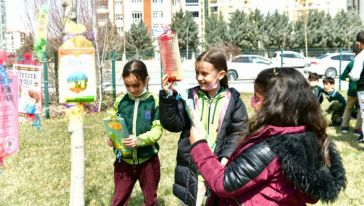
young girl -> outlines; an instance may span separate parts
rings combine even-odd
[[[192,126],[190,140],[192,145],[191,156],[198,169],[210,187],[212,192],[207,205],[292,205],[303,206],[307,203],[313,204],[319,200],[328,202],[336,199],[346,184],[345,172],[340,156],[333,143],[328,140],[326,132],[326,123],[320,111],[320,105],[302,74],[292,68],[276,68],[263,70],[258,76],[254,85],[254,96],[252,100],[252,105],[258,113],[250,126],[251,132],[240,144],[233,154],[225,167],[221,166],[216,156],[211,152],[205,139],[201,137],[196,129]]]
[[[226,74],[227,70],[226,58],[220,50],[212,49],[202,53],[197,57],[195,65],[196,76],[199,86],[192,88],[188,90],[188,98],[193,100],[194,107],[199,113],[199,119],[203,124],[207,134],[205,137],[209,144],[209,150],[212,150],[217,156],[222,166],[224,166],[240,140],[247,132],[247,126],[248,118],[245,106],[239,97],[240,95],[235,89],[229,88]],[[201,205],[206,193],[206,188],[203,178],[199,175],[197,170],[190,158],[190,152],[191,146],[188,139],[191,126],[191,122],[186,111],[186,103],[178,96],[176,91],[171,90],[171,82],[168,82],[167,74],[163,79],[163,89],[160,93],[160,101],[161,123],[164,128],[172,132],[181,132],[180,138],[178,143],[177,160],[177,165],[175,171],[175,182],[173,186],[173,194],[189,206]]]
[[[159,146],[157,142],[160,138],[162,134],[162,128],[159,119],[159,113],[158,98],[147,91],[147,87],[149,79],[147,69],[143,61],[131,60],[124,66],[122,75],[125,86],[127,90],[127,94],[118,97],[114,104],[114,108],[119,116],[124,117],[130,137],[125,139],[122,142],[127,147],[132,149],[130,155],[121,156],[121,152],[115,148],[116,160],[114,164],[114,179],[115,189],[112,201],[112,206],[121,205],[127,205],[135,183],[138,179],[144,196],[144,204],[148,206],[157,205],[157,190],[160,177],[160,164],[158,154]],[[107,144],[113,147],[113,143],[108,139]]]

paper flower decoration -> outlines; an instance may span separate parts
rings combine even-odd
[[[44,38],[40,38],[39,40],[35,42],[34,47],[34,51],[35,55],[38,59],[42,59],[43,55],[44,50],[45,52],[46,44],[46,39]]]
[[[81,34],[85,32],[86,32],[86,27],[84,25],[80,24],[78,24],[68,19],[66,19],[65,22],[65,27],[64,32],[67,34]]]

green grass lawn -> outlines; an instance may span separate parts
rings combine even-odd
[[[21,123],[20,139],[21,143],[19,152],[11,157],[6,158],[6,167],[0,178],[0,206],[29,205],[68,205],[70,181],[70,136],[67,130],[67,119],[53,119],[51,120],[43,120],[41,131],[38,131],[32,127],[30,122]],[[101,123],[105,113],[91,114],[85,116],[86,173],[85,182],[85,191],[86,205],[109,205],[113,192],[113,166],[114,156],[111,148],[105,144],[105,132]],[[338,131],[331,127],[327,129],[330,138],[334,140],[343,158],[347,174],[348,183],[345,191],[341,193],[337,201],[329,204],[338,206],[349,205],[364,205],[363,195],[364,191],[364,163],[364,144],[357,144],[352,134],[343,135]],[[161,179],[158,192],[160,205],[178,205],[178,201],[173,195],[172,190],[177,144],[179,134],[171,133],[165,131],[160,142],[161,148],[159,155],[161,162]],[[132,194],[130,205],[143,205],[143,197],[138,184]],[[247,106],[250,116],[252,112],[248,98],[249,94],[244,94],[243,99]],[[322,202],[317,205],[324,205]]]

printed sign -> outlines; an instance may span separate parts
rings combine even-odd
[[[19,97],[18,95],[19,103],[19,112],[29,114],[42,114],[42,77],[41,66],[33,65],[18,64],[14,64],[13,66],[15,73],[18,77],[19,81]]]
[[[64,49],[60,48],[59,51],[59,99],[60,103],[71,102],[91,102],[95,101],[96,97],[96,81],[95,58],[95,50],[92,48],[82,48]]]
[[[18,116],[18,83],[17,76],[12,74],[8,74],[5,81],[4,76],[0,75],[0,160],[3,160],[3,158],[12,154],[18,151],[19,147],[19,139]]]

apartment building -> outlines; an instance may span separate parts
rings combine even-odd
[[[356,13],[360,16],[361,20],[364,21],[364,0],[347,0],[347,10],[352,11]]]
[[[180,10],[191,12],[194,20],[197,24],[199,29],[198,36],[200,43],[203,43],[205,28],[206,17],[212,13],[222,13],[225,21],[229,22],[231,13],[238,9],[248,13],[252,12],[256,9],[263,10],[263,13],[278,11],[287,14],[292,21],[296,20],[301,16],[305,14],[310,10],[315,10],[324,11],[334,15],[342,9],[347,10],[347,2],[343,0],[275,0],[274,8],[267,4],[269,0],[180,0],[97,0],[101,5],[105,5],[108,1],[108,14],[111,21],[117,28],[118,34],[123,35],[125,31],[128,31],[133,23],[137,23],[142,20],[154,37],[158,36],[163,30],[163,26],[172,22],[173,15]],[[102,20],[106,19],[106,5],[98,10]]]
[[[147,27],[149,32],[156,34],[161,32],[164,25],[166,24],[170,24],[172,20],[172,0],[112,0],[109,5],[109,9],[110,13],[109,17],[116,27],[119,34],[123,35],[124,32],[129,30],[132,24],[137,24],[142,20]]]
[[[214,13],[220,15],[218,14],[222,13],[225,21],[228,22],[230,21],[230,15],[238,9],[244,11],[245,13],[249,13],[255,10],[254,0],[230,0],[226,1],[222,0],[209,0],[209,3],[210,13]]]
[[[5,50],[10,53],[15,53],[17,49],[21,47],[24,43],[25,35],[25,33],[20,31],[6,31],[5,34]]]
[[[6,48],[5,41],[6,22],[6,13],[5,0],[0,0],[0,50],[4,50]]]
[[[289,19],[293,21],[297,20],[300,16],[305,15],[311,10],[323,11],[330,14],[332,16],[334,16],[341,10],[347,11],[347,2],[343,0],[285,0],[284,5],[285,3],[285,6],[284,13],[288,15]]]
[[[107,23],[109,19],[109,0],[96,0],[95,5],[96,3],[96,11],[97,25],[100,26],[105,26]]]
[[[124,31],[128,31],[133,23],[137,23],[142,20],[146,25],[149,30],[155,37],[163,31],[163,26],[172,22],[172,18],[175,13],[181,10],[185,12],[187,11],[191,13],[195,22],[198,26],[199,30],[198,38],[202,40],[205,29],[205,25],[206,17],[211,13],[221,11],[223,14],[229,14],[235,11],[237,3],[240,8],[247,12],[251,11],[251,0],[112,0],[109,3],[109,17],[111,21],[117,28],[119,34],[123,35]],[[224,17],[228,22],[229,18],[229,15],[225,15]]]
[[[112,23],[116,26],[117,30],[117,32],[121,35],[123,35],[124,31],[124,10],[124,6],[123,4],[124,0],[113,0],[109,5],[110,18]]]
[[[194,21],[197,24],[198,28],[198,38],[200,42],[200,45],[203,44],[204,39],[203,35],[205,32],[205,22],[208,11],[209,0],[172,0],[172,16],[177,12],[181,10],[185,12],[187,11],[191,13]]]

